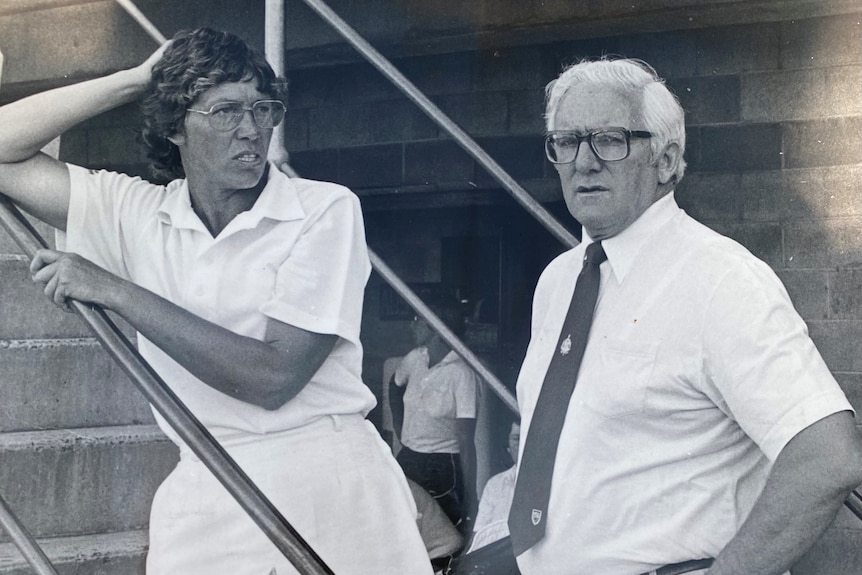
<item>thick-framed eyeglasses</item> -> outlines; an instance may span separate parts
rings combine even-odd
[[[207,116],[210,126],[217,131],[229,131],[239,126],[246,111],[250,111],[257,126],[263,129],[272,129],[281,123],[285,114],[284,104],[278,100],[267,99],[257,101],[249,106],[239,102],[224,102],[213,105],[209,110],[197,110],[189,108],[186,112],[193,112]]]
[[[567,164],[575,161],[582,141],[586,140],[594,154],[600,159],[606,161],[618,161],[627,158],[630,153],[632,138],[651,138],[654,134],[647,131],[634,131],[621,128],[606,128],[585,134],[581,134],[574,131],[562,130],[548,132],[545,137],[545,152],[549,161],[555,164]]]

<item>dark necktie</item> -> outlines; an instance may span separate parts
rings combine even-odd
[[[551,483],[559,439],[587,341],[597,300],[600,281],[600,264],[607,259],[600,241],[587,246],[583,267],[578,277],[569,309],[545,377],[531,421],[520,462],[513,501],[508,520],[514,555],[519,555],[537,543],[545,534]]]

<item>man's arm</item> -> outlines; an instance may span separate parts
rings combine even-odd
[[[478,499],[476,490],[477,474],[477,462],[475,442],[476,418],[456,418],[456,431],[459,447],[459,456],[463,474],[466,511],[465,515],[471,518],[469,527],[472,531],[472,521],[475,517],[478,510]]]
[[[314,333],[271,319],[268,323],[264,342],[237,334],[208,321],[131,282],[121,279],[78,256],[50,250],[41,250],[30,265],[35,281],[44,285],[46,294],[59,306],[64,307],[67,298],[94,303],[116,312],[145,337],[167,353],[182,366],[206,384],[234,398],[271,410],[279,408],[301,391],[330,353],[338,339],[336,335]]]
[[[828,416],[798,433],[781,451],[772,468],[763,491],[737,534],[719,555],[707,575],[780,575],[788,571],[815,542],[832,521],[842,504],[853,489],[862,483],[862,439],[855,426],[851,412],[845,411]]]

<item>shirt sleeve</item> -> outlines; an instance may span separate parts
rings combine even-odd
[[[80,255],[119,277],[131,279],[126,265],[124,245],[129,235],[135,233],[134,226],[143,219],[154,200],[158,201],[161,196],[151,193],[157,187],[141,179],[114,172],[89,170],[75,165],[68,165],[71,187],[70,203],[63,249]]]
[[[457,376],[453,382],[453,389],[455,409],[455,418],[471,419],[475,419],[477,415],[477,392],[476,377],[473,371],[465,363],[457,362],[458,371]]]
[[[809,337],[806,324],[796,312],[782,284],[768,266],[758,260],[740,262],[730,268],[716,289],[704,320],[705,366],[708,380],[716,389],[724,405],[720,405],[759,446],[770,460],[774,460],[786,444],[801,430],[829,415],[852,408]]]
[[[352,193],[339,186],[333,188],[344,191],[308,214],[308,221],[300,237],[278,270],[273,298],[262,305],[259,310],[269,317],[312,332],[334,334],[358,344],[365,285],[370,274],[370,265],[365,239],[364,226],[358,200]]]

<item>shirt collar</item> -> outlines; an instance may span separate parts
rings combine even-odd
[[[622,283],[632,266],[635,259],[646,240],[681,211],[674,198],[674,193],[670,192],[655,202],[637,219],[624,230],[618,234],[602,241],[603,248],[608,258],[608,262],[614,275],[619,283]],[[583,232],[585,246],[593,242],[585,228]]]
[[[270,163],[267,182],[259,197],[250,210],[237,215],[228,227],[233,231],[252,228],[265,218],[282,221],[287,221],[304,218],[305,214],[298,196],[297,190],[291,179],[277,168],[274,164]],[[162,222],[175,227],[207,231],[191,207],[190,195],[186,179],[172,181],[167,187],[167,192],[158,210],[158,216]]]

